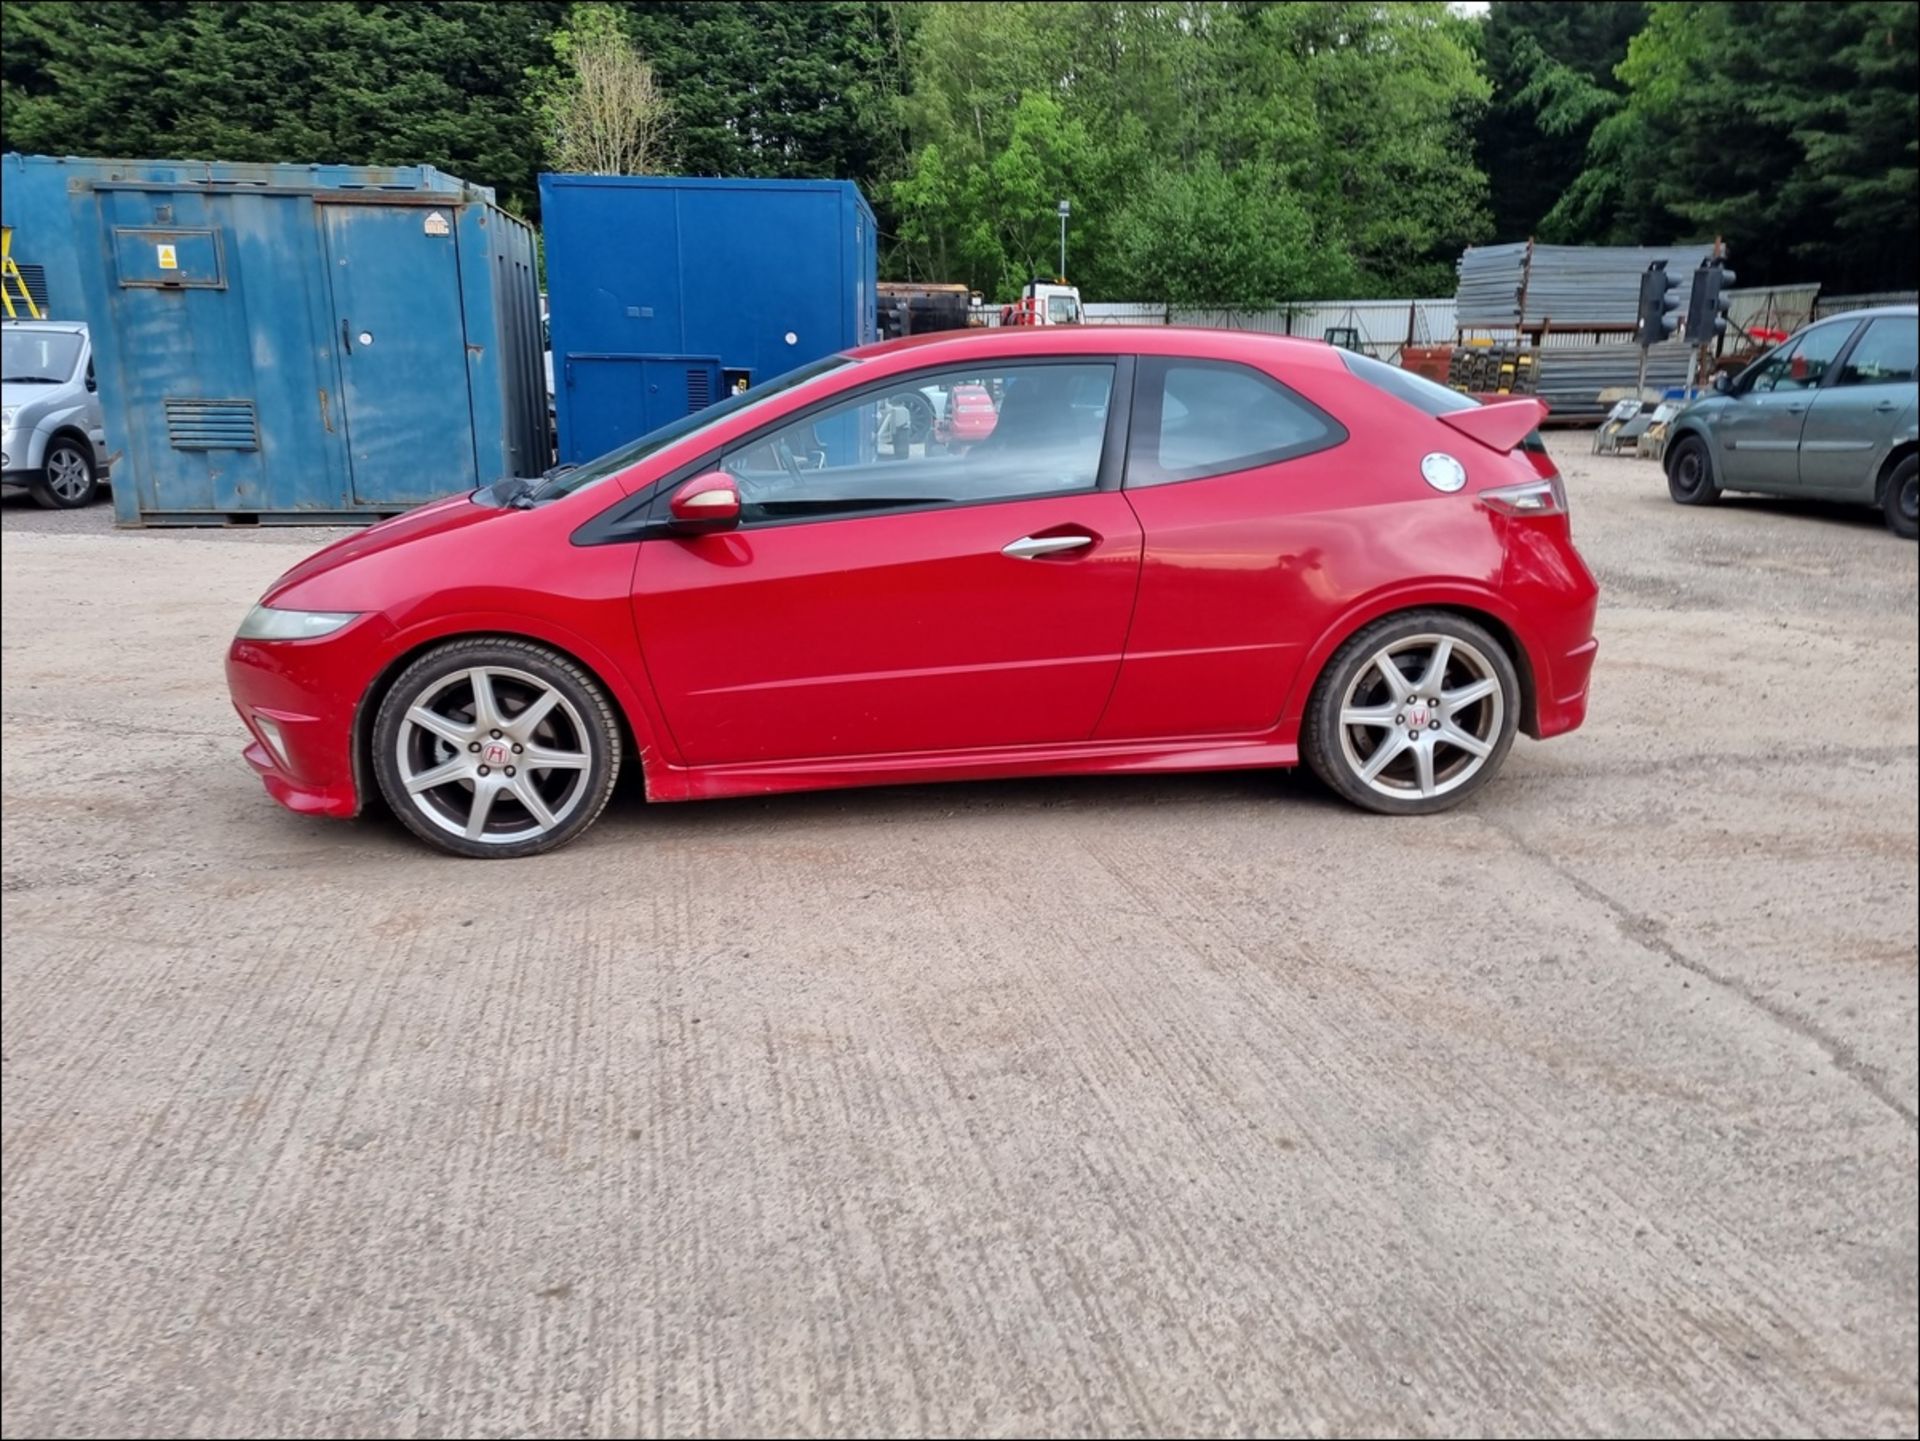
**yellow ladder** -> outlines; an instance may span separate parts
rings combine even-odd
[[[0,301],[8,318],[18,318],[14,293],[16,287],[28,315],[35,319],[43,318],[29,291],[18,264],[11,255],[11,226],[0,230]]]

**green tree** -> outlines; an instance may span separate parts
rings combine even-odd
[[[1627,95],[1622,107],[1593,130],[1583,171],[1548,217],[1547,227],[1598,239],[1657,241],[1686,236],[1727,238],[1742,282],[1817,280],[1830,289],[1910,288],[1920,281],[1920,9],[1902,0],[1850,0],[1846,3],[1760,3],[1744,0],[1723,5],[1656,4],[1616,71]]]
[[[902,171],[905,155],[900,115],[906,33],[915,7],[850,0],[825,0],[821,3],[636,3],[623,7],[627,30],[654,65],[675,109],[676,162],[683,172],[701,175],[798,176],[853,179],[870,188]]]
[[[1391,292],[1448,285],[1457,248],[1485,235],[1485,184],[1471,157],[1472,123],[1488,92],[1476,69],[1470,26],[1437,4],[1107,3],[925,5],[910,47],[913,86],[904,109],[916,147],[913,171],[889,192],[899,215],[903,267],[1005,293],[1032,269],[1049,269],[1056,200],[1073,201],[1068,267],[1085,292],[1097,296],[1253,305],[1318,294]]]
[[[1494,240],[1523,240],[1539,233],[1542,221],[1580,169],[1594,126],[1621,106],[1623,87],[1612,74],[1646,17],[1646,4],[1628,0],[1494,0],[1479,39],[1494,97],[1479,126],[1479,160],[1490,181]]]
[[[566,23],[550,36],[556,63],[529,73],[534,90],[528,99],[544,145],[546,162],[556,170],[591,174],[640,175],[659,172],[664,162],[670,127],[670,105],[655,78],[655,72],[624,32],[617,9],[606,3],[579,3],[570,8]]]
[[[281,5],[254,0],[218,5],[111,0],[90,4],[13,0],[8,9],[0,75],[0,123],[7,148],[71,154],[389,165],[423,162],[496,189],[509,207],[532,207],[539,151],[525,121],[525,71],[549,54],[546,37],[564,11],[560,4],[493,4],[478,0],[419,0],[415,3]]]

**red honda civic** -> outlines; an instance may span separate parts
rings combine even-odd
[[[332,544],[287,572],[246,618],[227,658],[231,696],[253,739],[245,754],[274,797],[294,811],[351,817],[376,793],[423,840],[457,855],[510,857],[556,848],[593,824],[630,755],[654,801],[947,778],[1309,765],[1334,791],[1373,811],[1419,815],[1453,806],[1493,778],[1519,729],[1538,739],[1574,729],[1586,712],[1597,586],[1571,542],[1565,490],[1535,431],[1544,407],[1527,398],[1482,405],[1412,374],[1320,343],[1210,330],[1037,327],[914,338],[838,354],[690,415],[590,464],[433,503]],[[998,409],[989,433],[963,450],[893,436],[904,397],[942,398],[974,386]]]

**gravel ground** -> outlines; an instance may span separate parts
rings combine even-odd
[[[1590,458],[1573,432],[1557,437],[1581,545],[1606,587],[1593,711],[1583,732],[1515,750],[1503,779],[1456,813],[1413,824],[1356,814],[1302,778],[1250,774],[921,787],[650,809],[629,793],[577,847],[510,867],[438,860],[389,822],[304,821],[273,808],[244,765],[219,666],[232,624],[315,532],[114,533],[104,507],[69,516],[4,501],[4,1420],[8,1435],[554,1435],[676,1432],[1913,1434],[1916,1427],[1916,822],[1916,553],[1865,513],[1742,499],[1702,512],[1671,507],[1651,464]]]

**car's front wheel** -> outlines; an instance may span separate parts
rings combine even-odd
[[[1897,535],[1911,540],[1920,535],[1920,456],[1908,455],[1893,472],[1886,485],[1883,502],[1885,518],[1889,528]]]
[[[30,488],[36,502],[44,508],[70,509],[90,504],[96,496],[97,482],[90,447],[63,436],[48,446],[42,473]]]
[[[1721,493],[1713,474],[1712,459],[1705,442],[1696,435],[1680,437],[1668,454],[1666,465],[1670,496],[1676,503],[1684,505],[1705,505],[1717,502]]]
[[[1311,696],[1302,736],[1302,756],[1325,783],[1358,806],[1388,814],[1426,814],[1453,807],[1493,778],[1506,758],[1517,726],[1521,695],[1514,664],[1503,645],[1482,626],[1447,611],[1419,611],[1383,618],[1349,639],[1329,662]]]
[[[541,645],[517,640],[476,638],[438,646],[409,665],[381,701],[373,733],[373,759],[382,795],[407,828],[439,849],[467,857],[510,858],[545,852],[571,841],[595,821],[612,793],[621,762],[621,732],[612,706],[596,681],[570,659]]]

